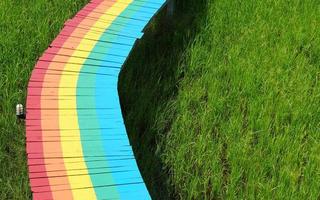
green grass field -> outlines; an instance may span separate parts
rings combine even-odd
[[[143,40],[139,42],[122,71],[119,84],[119,91],[128,132],[135,151],[138,162],[150,192],[155,199],[320,199],[320,2],[315,0],[269,0],[265,1],[243,0],[226,1],[220,0],[186,0],[177,2],[175,17],[167,19],[163,12],[151,23]],[[38,57],[58,33],[64,22],[80,9],[87,1],[38,0],[22,1],[2,0],[0,4],[0,199],[30,199],[26,163],[25,150],[24,125],[16,121],[14,113],[16,103],[25,101],[27,83],[32,69]]]
[[[184,25],[180,14],[175,19],[175,25],[171,34],[152,38],[150,44],[136,52],[136,58],[130,61],[123,72],[120,92],[122,96],[127,124],[135,145],[145,177],[149,177],[153,194],[165,187],[175,199],[320,199],[320,32],[320,2],[313,0],[299,1],[295,0],[265,1],[245,0],[229,1],[217,0],[208,2],[206,11],[195,23],[199,29],[193,27],[189,19]],[[183,11],[195,5],[190,1],[190,5],[179,7]]]

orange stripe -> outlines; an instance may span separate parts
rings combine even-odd
[[[58,105],[58,101],[56,100],[57,101],[52,101],[50,102],[53,107],[58,108],[55,110],[43,110],[42,115],[45,117],[41,117],[42,121],[42,126],[45,127],[49,127],[53,129],[59,130],[59,122],[58,118],[53,120],[54,119],[49,119],[44,116],[47,115],[53,115],[58,116],[59,112],[58,110],[59,106]],[[62,193],[58,193],[58,195],[54,192],[52,192],[53,199],[68,199],[72,200],[73,198],[72,193],[70,189],[68,178],[66,175],[63,179],[60,184],[64,184],[69,186],[69,190],[67,190]],[[48,150],[52,148],[61,150],[62,148],[60,142],[58,146],[51,147],[48,143],[44,143],[43,147],[44,153],[44,158],[46,158],[46,153],[47,155]],[[60,78],[60,76],[56,76],[56,80],[53,81],[57,87],[59,86]],[[58,96],[58,88],[57,88],[50,91],[50,94],[55,94],[53,95]],[[45,88],[46,84],[45,82],[43,83],[44,87],[42,90],[42,96],[47,94],[46,91],[47,91]],[[56,170],[53,168],[49,165],[47,165],[46,168],[47,171],[51,171]],[[44,100],[41,100],[41,105],[46,105],[48,101]],[[53,183],[49,178],[49,182],[51,186]],[[51,63],[48,69],[50,69],[52,64],[53,66],[54,64],[55,63]],[[62,157],[62,152],[59,153],[60,157]],[[61,72],[57,71],[57,74],[61,74]],[[46,159],[44,159],[44,162],[47,163]],[[63,162],[63,158],[61,158],[61,162]],[[65,169],[64,164],[63,167]],[[46,81],[46,76],[45,79]]]

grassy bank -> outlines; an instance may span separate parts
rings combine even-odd
[[[160,191],[166,188],[171,197],[178,199],[320,199],[320,175],[320,95],[319,71],[320,63],[320,3],[314,0],[296,1],[226,1],[218,0],[208,3],[206,17],[196,21],[200,30],[194,29],[193,23],[177,14],[178,22],[175,26],[174,31],[158,37],[155,33],[151,44],[140,47],[140,54],[133,55],[132,62],[129,62],[123,72],[120,90],[129,132],[135,147],[142,170],[154,197],[158,197]],[[184,43],[182,38],[193,41],[189,44]],[[197,3],[189,1],[192,8]],[[178,10],[189,11],[178,6]],[[190,35],[195,30],[195,37]]]
[[[123,69],[120,76],[119,87],[119,93],[128,134],[132,143],[139,166],[150,193],[153,199],[175,199],[176,195],[172,185],[169,181],[169,174],[167,166],[165,166],[161,157],[163,153],[161,142],[161,135],[167,133],[169,125],[174,118],[171,114],[174,114],[167,107],[167,103],[176,96],[178,89],[178,80],[182,78],[178,67],[184,59],[189,42],[192,41],[200,29],[201,18],[205,17],[206,6],[205,1],[192,1],[185,1],[177,2],[175,13],[174,17],[168,17],[165,11],[160,13],[147,29],[145,34],[143,40],[139,41]],[[158,121],[160,117],[166,117],[165,127],[158,126]]]
[[[18,103],[24,103],[28,80],[31,72],[37,59],[48,46],[58,33],[65,20],[69,18],[81,8],[87,0],[72,1],[58,0],[51,1],[41,0],[20,1],[0,0],[0,199],[7,200],[16,199],[21,200],[30,198],[30,193],[28,183],[25,148],[25,137],[24,124],[17,122],[15,116],[15,105]]]

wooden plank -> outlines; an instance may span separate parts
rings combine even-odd
[[[145,186],[143,182],[138,182],[134,183],[126,184],[121,184],[107,185],[95,188],[93,189],[101,191],[103,195],[110,197],[110,199],[117,199],[117,198],[112,191],[116,189],[127,195],[122,195],[122,199],[124,200],[141,199],[150,199],[146,195],[145,196],[146,192]],[[35,192],[34,195],[35,200],[44,200],[47,196],[49,192],[48,191],[51,191],[50,188],[47,187],[42,189],[43,192]],[[79,196],[83,196],[87,194],[85,193],[90,193],[92,188],[80,188],[72,190],[72,193]],[[61,189],[59,190],[55,190],[54,193],[57,197],[58,196],[64,197],[63,196],[66,190]]]

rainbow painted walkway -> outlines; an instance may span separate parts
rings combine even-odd
[[[72,19],[66,22],[62,31],[38,61],[33,72],[28,86],[26,127],[28,164],[31,189],[35,200],[100,200],[123,199],[137,200],[150,199],[149,195],[136,163],[127,135],[121,111],[117,89],[118,76],[121,68],[134,45],[136,40],[142,37],[144,28],[150,20],[165,3],[165,0],[92,0]]]

